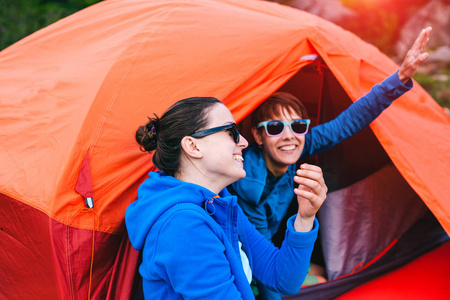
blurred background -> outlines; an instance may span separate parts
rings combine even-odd
[[[414,77],[443,108],[450,114],[450,0],[287,0],[285,1],[272,1],[306,11],[328,20],[352,32],[364,40],[374,45],[399,64],[421,29],[430,26],[434,27],[427,51],[431,55]],[[0,0],[0,51],[28,35],[75,12],[100,1],[92,0]]]

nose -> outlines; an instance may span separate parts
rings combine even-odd
[[[282,134],[282,138],[285,139],[291,139],[295,137],[294,134],[291,129],[290,126],[286,125]]]
[[[243,149],[247,148],[248,146],[248,142],[241,134],[240,136],[240,140],[238,144],[237,143],[238,147],[239,147]]]

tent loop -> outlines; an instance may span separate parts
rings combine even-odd
[[[94,206],[94,202],[92,197],[89,197],[85,198],[85,200],[87,208],[92,209]]]
[[[82,162],[77,181],[75,188],[75,191],[79,193],[85,200],[86,207],[90,209],[94,208],[93,193],[93,188],[91,174],[91,170],[89,160],[89,156],[90,148],[89,148]]]

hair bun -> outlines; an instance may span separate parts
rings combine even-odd
[[[155,113],[155,118],[148,117],[149,121],[146,125],[140,126],[136,132],[136,136],[135,136],[137,143],[141,146],[141,150],[145,152],[145,151],[150,152],[155,150],[157,146],[158,140],[159,119]]]

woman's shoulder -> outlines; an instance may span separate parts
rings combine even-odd
[[[162,221],[165,222],[174,218],[181,218],[179,217],[188,218],[193,218],[208,219],[206,213],[203,208],[199,205],[194,203],[176,203],[165,211],[160,217],[158,221]]]
[[[155,224],[167,230],[168,227],[181,227],[183,231],[188,231],[194,227],[203,226],[216,227],[217,224],[201,206],[193,203],[179,203],[174,205],[167,210],[163,213]]]

